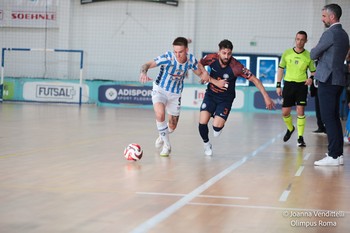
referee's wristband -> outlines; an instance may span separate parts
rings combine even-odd
[[[276,87],[277,88],[281,88],[281,82],[277,82]]]
[[[312,78],[310,79],[314,80],[314,75],[312,75],[308,78]]]

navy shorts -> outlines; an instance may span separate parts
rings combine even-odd
[[[304,82],[299,83],[295,82],[289,82],[285,81],[282,93],[283,98],[283,102],[282,107],[291,107],[297,105],[305,106],[307,105],[307,101],[308,87]]]
[[[230,113],[233,101],[234,100],[224,100],[214,97],[216,96],[208,95],[206,94],[201,105],[200,111],[206,111],[210,113],[211,113],[212,117],[216,116],[220,116],[222,118],[226,121]]]

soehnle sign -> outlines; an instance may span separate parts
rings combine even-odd
[[[59,0],[2,0],[0,3],[0,27],[24,27],[47,28],[53,28],[58,27],[57,18],[57,12]]]

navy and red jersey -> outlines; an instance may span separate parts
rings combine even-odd
[[[227,100],[233,100],[235,97],[235,87],[236,79],[240,76],[249,79],[252,74],[246,67],[233,57],[232,56],[226,68],[221,66],[219,60],[219,55],[215,53],[216,54],[209,54],[203,57],[199,62],[205,67],[206,67],[211,77],[218,80],[226,79],[229,83],[227,90],[223,90],[211,83],[209,83],[205,94],[213,95],[219,98]]]

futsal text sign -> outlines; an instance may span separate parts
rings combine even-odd
[[[74,103],[79,102],[79,93],[80,85],[75,83],[47,82],[26,82],[23,87],[23,96],[24,100],[30,101],[49,102],[70,102]],[[83,98],[82,102],[86,102],[88,98],[88,87],[85,85],[83,85]]]

